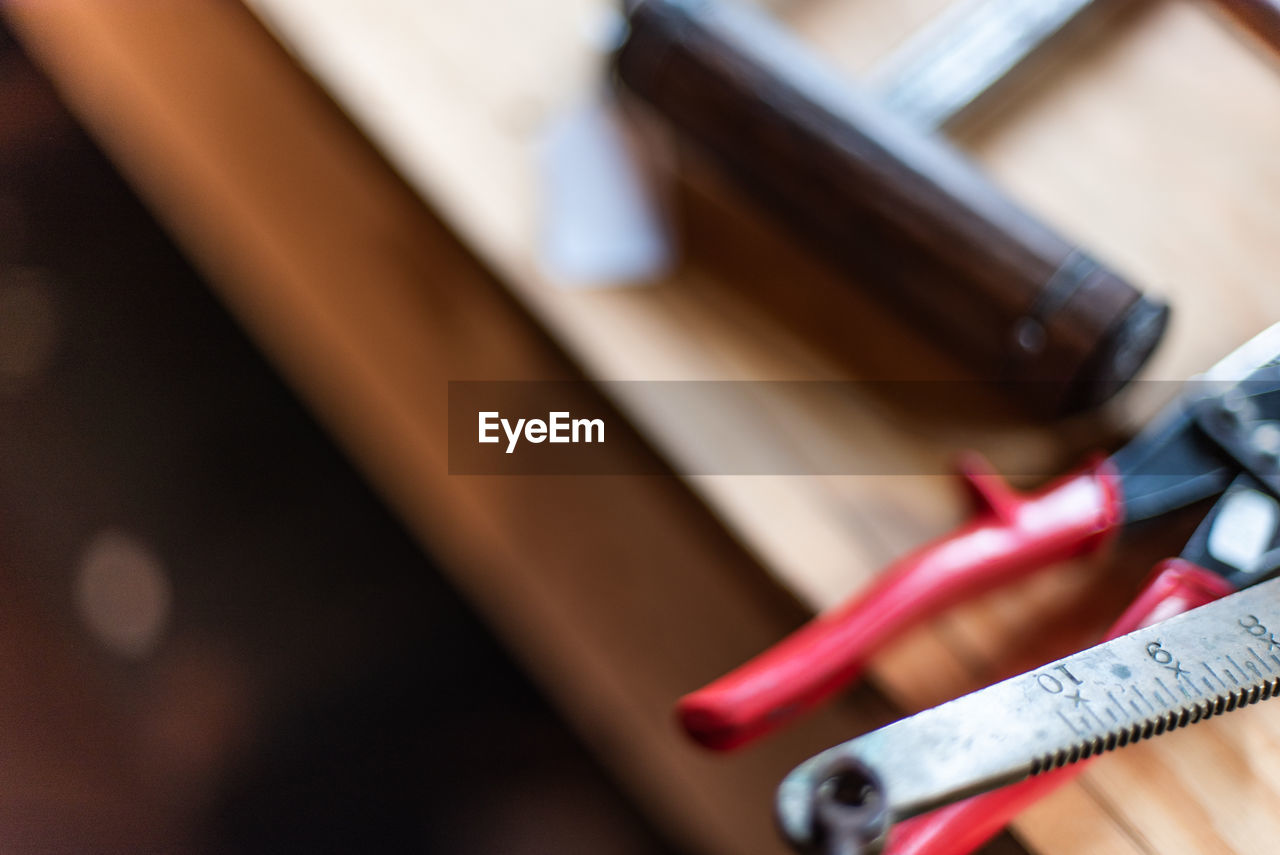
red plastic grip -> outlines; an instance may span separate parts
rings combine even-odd
[[[1084,761],[1023,782],[951,805],[899,824],[892,830],[886,851],[887,855],[968,855],[994,837],[1021,811],[1079,774],[1089,761]],[[1182,559],[1169,559],[1158,566],[1138,597],[1108,631],[1107,640],[1156,623],[1231,593],[1232,587],[1219,576]]]
[[[913,625],[961,601],[1063,560],[1098,549],[1122,521],[1119,480],[1105,460],[1030,494],[1017,494],[976,454],[962,460],[961,473],[979,504],[973,520],[894,563],[865,593],[837,609],[821,615],[773,647],[723,677],[681,699],[676,710],[685,730],[705,747],[733,749],[776,728],[813,707],[858,677],[868,660],[884,643]]]

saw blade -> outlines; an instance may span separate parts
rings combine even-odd
[[[779,787],[777,809],[783,834],[799,849],[846,853],[873,851],[890,825],[914,815],[1272,697],[1280,690],[1280,579],[1274,579],[1142,630],[1099,645],[892,724],[818,754],[792,771]]]

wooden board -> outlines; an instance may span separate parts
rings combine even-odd
[[[825,274],[753,224],[691,226],[693,263],[656,289],[583,294],[558,288],[539,273],[538,261],[537,129],[592,88],[597,59],[579,34],[598,3],[431,5],[390,0],[358,7],[335,0],[251,0],[415,186],[430,199],[590,374],[605,379],[816,378],[893,375],[898,348],[886,362],[833,363],[739,296],[749,288],[733,276],[819,279]],[[1209,12],[1190,2],[1148,3],[983,127],[971,130],[963,142],[1009,191],[1178,306],[1173,328],[1148,377],[1174,379],[1193,373],[1280,314],[1280,292],[1267,286],[1280,251],[1273,239],[1280,169],[1273,155],[1280,137],[1279,76]],[[1186,759],[1205,741],[1221,741],[1245,758],[1241,747],[1276,733],[1275,715],[1264,712],[1098,763],[1077,792],[1068,792],[1019,824],[1023,839],[1044,852],[1155,851],[1245,851],[1280,830],[1277,791],[1247,771],[1240,786],[1203,787],[1204,770]],[[941,530],[960,513],[954,493],[940,478],[737,478],[691,478],[694,487],[786,587],[817,608],[832,605],[909,544]],[[1086,576],[1004,595],[942,623],[933,641],[917,638],[881,663],[876,676],[906,707],[935,702],[955,686],[922,685],[920,664],[948,662],[979,680],[1007,649],[1021,644],[1053,604],[1104,601]],[[781,13],[846,69],[863,69],[942,5],[937,2],[901,4],[863,0],[788,4]],[[806,412],[789,421],[779,402],[763,400],[759,424],[784,423],[758,440],[798,455],[813,444],[847,443],[867,454],[920,454],[953,449],[973,436],[904,437],[862,412]],[[622,395],[618,403],[679,466],[685,453],[680,418],[649,411]],[[1113,418],[1132,424],[1173,393],[1173,384],[1151,384],[1117,404]],[[1055,438],[1018,434],[999,441],[1052,458]],[[1145,771],[1160,768],[1162,787],[1135,787]],[[730,257],[762,244],[748,262]]]
[[[592,0],[535,4],[252,0],[255,7],[409,180],[582,367],[596,379],[840,379],[947,370],[944,360],[875,310],[843,295],[841,284],[758,221],[692,179],[686,201],[689,264],[655,289],[583,293],[556,288],[539,271],[535,252],[539,218],[536,166],[539,131],[559,111],[596,87],[597,59],[579,33],[598,7]],[[1179,314],[1149,377],[1183,378],[1280,315],[1280,292],[1268,287],[1280,246],[1273,238],[1280,170],[1280,76],[1215,17],[1192,2],[1150,2],[962,141],[1008,190],[1153,290],[1170,295]],[[393,269],[405,248],[398,243],[375,255],[369,282],[400,281],[399,291],[333,282],[333,265],[371,256],[345,241],[312,245],[305,272],[301,255],[257,245],[258,256],[235,273],[271,292],[227,287],[263,340],[273,346],[409,518],[425,520],[441,511],[410,485],[432,456],[411,401],[414,378],[395,361],[414,358],[424,334],[403,314],[414,302],[407,279]],[[1018,823],[1019,836],[1037,852],[1256,852],[1259,842],[1280,833],[1280,784],[1270,772],[1280,724],[1265,706],[1098,761],[1081,781],[1042,804]],[[815,609],[830,605],[861,584],[902,549],[942,530],[963,512],[953,486],[943,477],[691,477],[688,482],[780,583]],[[1118,557],[1106,568],[1082,568],[986,599],[913,635],[883,657],[875,672],[879,683],[907,708],[934,702],[1019,663],[1006,651],[1028,653],[1078,641],[1115,609],[1162,547],[1174,548],[1184,529]],[[801,454],[815,444],[851,454],[900,456],[925,467],[963,443],[999,447],[1045,468],[1069,458],[1082,436],[1039,431],[954,431],[941,424],[922,434],[879,415],[844,407],[794,413],[768,399],[758,401],[761,425],[748,438],[775,452]],[[885,0],[791,3],[779,8],[800,32],[851,71],[863,69],[942,4]],[[743,296],[770,283],[800,281],[851,310],[849,338],[868,337],[856,360],[831,358],[812,338],[780,323],[768,303]],[[694,465],[679,425],[669,414],[648,411],[621,388],[615,402],[676,465]],[[736,661],[724,650],[687,668],[667,656],[680,675],[655,678],[645,711]],[[578,710],[595,677],[623,704],[632,680],[607,679],[598,669],[582,682],[550,665],[542,672]],[[1149,384],[1117,403],[1109,415],[1117,424],[1134,424],[1175,391],[1172,384]],[[75,43],[57,40],[57,15],[32,8],[18,12],[51,47],[55,65],[76,68]],[[340,152],[319,186],[275,188],[294,202],[275,215],[301,217],[332,182],[346,187]],[[181,159],[132,162],[162,186],[184,187]],[[493,584],[485,593],[495,620],[529,619]],[[97,112],[128,155],[132,137],[120,119]],[[709,847],[733,837],[736,818],[700,838]],[[541,661],[562,667],[577,660],[567,642]],[[756,824],[736,836],[744,849],[760,846]],[[209,213],[188,232],[226,229]],[[224,120],[242,121],[243,104],[222,104]],[[86,109],[92,111],[93,85],[80,65]],[[382,214],[360,207],[350,217],[383,223]],[[680,792],[666,794],[661,809],[680,811]],[[656,782],[680,766],[647,769]],[[630,751],[620,765],[647,764]],[[129,13],[96,11],[99,22]],[[255,279],[248,272],[264,267],[274,275]]]
[[[590,88],[595,59],[577,34],[595,6],[587,1],[544,4],[489,3],[447,6],[384,0],[375,7],[324,0],[252,0],[256,7],[420,191],[425,194],[592,375],[603,378],[821,378],[850,376],[849,365],[833,363],[744,304],[734,281],[700,282],[742,272],[719,257],[737,252],[754,225],[707,227],[739,240],[692,248],[697,262],[656,289],[583,294],[559,289],[537,270],[536,128]],[[1273,237],[1280,169],[1273,156],[1280,130],[1280,77],[1207,10],[1186,2],[1150,3],[1073,58],[1073,62],[963,141],[1009,191],[1176,304],[1178,311],[1168,341],[1147,376],[1174,380],[1191,373],[1280,315],[1280,292],[1267,286],[1280,252]],[[1231,756],[1254,757],[1243,746],[1274,740],[1276,717],[1264,710],[1098,763],[1080,785],[1035,811],[1018,825],[1022,837],[1040,852],[1247,851],[1279,830],[1276,791],[1247,759],[1216,787],[1203,786],[1208,771],[1189,759],[1210,741],[1231,747]],[[788,588],[817,608],[833,604],[911,542],[939,531],[961,512],[941,478],[695,478],[692,485]],[[919,662],[959,668],[977,679],[1056,604],[1103,600],[1087,575],[1003,595],[941,623],[933,640],[914,638],[882,662],[876,676],[908,707],[935,701],[954,685],[921,685]],[[863,69],[941,4],[864,2],[793,3],[781,12],[842,66]],[[970,437],[904,438],[857,412],[808,413],[761,439],[766,444],[850,443],[871,454],[949,449]],[[777,278],[822,277],[804,258],[767,239],[754,268]],[[676,462],[682,459],[681,425],[623,400],[619,403]],[[1152,384],[1116,405],[1113,417],[1132,424],[1173,393],[1172,384]],[[1053,438],[1019,435],[1008,440],[1052,456]],[[1138,786],[1138,781],[1158,768],[1160,786]],[[874,361],[866,371],[894,369]]]

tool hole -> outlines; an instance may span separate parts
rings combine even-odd
[[[815,813],[815,840],[824,841],[830,852],[861,851],[874,841],[882,842],[888,827],[887,801],[882,783],[873,770],[855,758],[842,757],[830,764],[819,779],[821,783],[813,793]],[[855,841],[859,848],[849,848]]]
[[[843,808],[862,809],[874,804],[879,799],[876,782],[864,767],[859,766],[840,770],[827,780],[825,787],[829,798],[833,803]]]

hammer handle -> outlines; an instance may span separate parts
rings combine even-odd
[[[1129,380],[1154,348],[1165,326],[1168,310],[1014,204],[942,138],[916,130],[833,73],[768,18],[744,6],[707,0],[640,0],[629,5],[629,34],[614,58],[618,80],[651,105],[761,203],[827,259],[906,314],[984,378],[1009,385],[1036,411],[1055,415],[1096,405]]]

